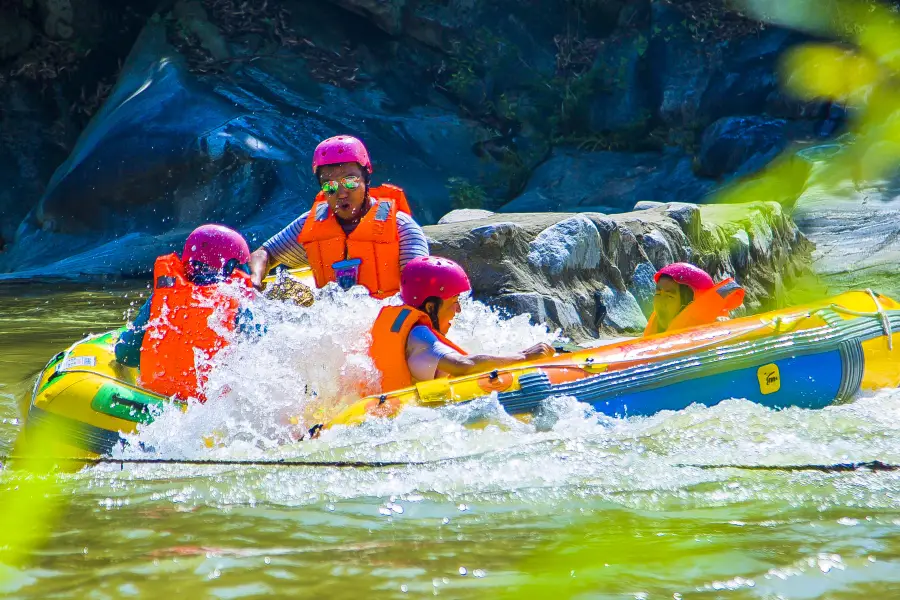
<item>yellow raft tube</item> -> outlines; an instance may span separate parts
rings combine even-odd
[[[394,417],[404,406],[438,406],[448,403],[463,403],[495,392],[508,413],[525,417],[539,411],[546,397],[561,395],[572,396],[606,414],[623,416],[681,409],[695,402],[711,405],[731,397],[745,398],[772,407],[798,406],[815,409],[851,399],[859,390],[900,386],[900,357],[895,349],[900,342],[900,303],[869,291],[854,291],[820,302],[651,337],[621,342],[465,377],[437,380],[363,399],[347,408],[325,427],[357,424],[370,417]],[[65,450],[75,459],[108,454],[121,440],[121,436],[152,420],[157,407],[174,401],[140,388],[137,370],[116,363],[113,348],[122,329],[83,339],[52,358],[36,380],[25,422],[26,431],[42,422],[53,426]]]

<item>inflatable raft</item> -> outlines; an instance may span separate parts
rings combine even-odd
[[[851,400],[858,391],[900,386],[900,355],[893,350],[900,340],[900,303],[867,290],[850,292],[818,303],[583,350],[534,363],[525,363],[476,375],[424,382],[408,388],[365,398],[338,415],[328,426],[357,424],[370,417],[393,417],[406,406],[438,406],[450,403],[464,403],[494,392],[507,413],[514,415],[532,415],[539,412],[544,401],[551,396],[568,396],[590,405],[598,412],[612,416],[650,415],[663,410],[681,410],[695,402],[710,406],[729,398],[743,398],[774,409],[792,406],[814,409]]]
[[[900,359],[895,348],[900,342],[900,303],[869,291],[854,291],[814,304],[573,352],[537,362],[524,363],[471,376],[433,381],[363,399],[347,409],[325,427],[357,424],[370,417],[393,417],[408,405],[437,407],[449,403],[464,403],[494,393],[508,413],[526,418],[540,411],[544,401],[551,396],[571,396],[611,416],[648,415],[663,410],[680,410],[693,403],[712,405],[729,398],[744,398],[774,408],[793,406],[819,408],[849,400],[860,390],[900,386]],[[73,458],[108,454],[120,441],[122,433],[133,433],[140,424],[150,422],[159,407],[174,401],[140,388],[137,370],[119,365],[114,358],[114,345],[122,329],[84,339],[52,358],[36,380],[25,423],[26,430],[42,422],[52,424]]]

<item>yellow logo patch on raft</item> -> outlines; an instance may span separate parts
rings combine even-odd
[[[759,367],[757,374],[761,392],[764,396],[780,390],[780,372],[777,364],[769,364]]]

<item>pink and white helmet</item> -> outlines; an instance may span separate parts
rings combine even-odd
[[[357,163],[371,175],[373,171],[369,155],[365,146],[360,140],[354,137],[345,135],[339,135],[324,140],[315,149],[312,163],[313,173],[316,174],[319,167],[329,165],[353,162]]]
[[[692,264],[680,262],[671,264],[664,267],[657,272],[654,277],[654,281],[658,282],[660,277],[665,275],[670,277],[680,284],[687,285],[696,292],[707,290],[713,288],[715,284],[710,275],[698,267]]]
[[[421,306],[428,297],[436,297],[445,300],[471,290],[471,285],[468,277],[464,269],[453,261],[445,258],[430,256],[414,258],[403,269],[401,274],[400,295],[405,304],[415,307]]]
[[[237,232],[223,225],[211,224],[205,224],[195,229],[188,237],[185,243],[181,258],[186,272],[190,277],[194,270],[194,263],[201,263],[216,272],[221,272],[229,261],[235,260],[238,265],[250,262],[250,253],[248,245],[244,238]]]

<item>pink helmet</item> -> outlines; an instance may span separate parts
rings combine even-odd
[[[471,290],[469,278],[462,267],[453,261],[445,258],[429,256],[414,258],[402,269],[400,291],[403,302],[408,305],[418,307],[429,297],[436,297],[446,300],[467,291]]]
[[[314,175],[320,166],[330,165],[351,162],[356,162],[371,175],[373,170],[367,149],[359,139],[351,136],[339,135],[324,140],[315,148],[312,166]]]
[[[677,283],[689,286],[696,292],[713,288],[715,284],[709,274],[698,267],[691,264],[682,262],[668,265],[659,270],[653,278],[656,283],[662,275],[666,275],[674,279]]]
[[[186,272],[189,276],[193,274],[193,268],[192,263],[203,263],[214,271],[221,272],[229,261],[235,260],[237,264],[244,264],[250,261],[250,251],[247,243],[239,233],[225,226],[213,224],[205,224],[195,229],[187,238],[181,258]]]

